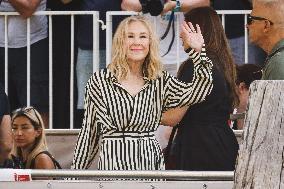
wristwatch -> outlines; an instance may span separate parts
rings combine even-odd
[[[176,5],[174,9],[172,10],[175,12],[180,12],[181,10],[181,2],[178,0],[176,0]]]

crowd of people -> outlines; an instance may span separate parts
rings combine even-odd
[[[159,13],[153,17],[146,15],[119,17],[114,21],[115,31],[113,38],[111,58],[109,63],[105,63],[106,53],[105,40],[100,40],[99,60],[101,69],[93,73],[92,41],[92,17],[86,15],[79,17],[76,37],[77,41],[76,66],[78,98],[76,106],[82,116],[81,124],[71,169],[88,169],[96,156],[99,153],[98,170],[164,170],[166,167],[163,153],[154,133],[162,125],[174,127],[174,144],[170,151],[175,154],[174,169],[197,171],[234,171],[239,146],[234,134],[228,123],[230,116],[234,111],[245,112],[248,99],[249,84],[254,80],[284,80],[284,4],[277,0],[253,0],[252,5],[252,13],[246,17],[250,43],[264,50],[268,55],[262,68],[254,64],[243,64],[245,59],[238,59],[243,33],[224,30],[220,18],[214,9],[219,6],[221,1],[213,1],[213,8],[208,0],[177,0],[175,1],[166,1]],[[0,16],[0,164],[2,168],[43,169],[51,169],[62,168],[48,150],[45,134],[45,128],[48,124],[48,47],[47,20],[45,16],[32,16],[35,11],[46,10],[46,0],[21,1],[13,0],[2,0],[0,6],[0,11],[17,11],[21,17],[11,16],[7,26],[9,33],[8,41],[5,41],[5,18]],[[80,10],[91,10],[100,11],[101,19],[105,22],[105,11],[116,10],[149,11],[152,15],[154,10],[147,10],[147,6],[140,0],[103,1],[85,0],[79,2],[62,0],[59,5],[65,7],[72,3],[81,4]],[[31,26],[31,59],[31,106],[26,107],[27,101],[27,71],[26,66],[27,52],[26,23],[25,19],[30,17]],[[176,57],[182,62],[176,77],[173,69],[169,65],[178,63]],[[5,75],[8,71],[8,98],[4,89]],[[8,69],[5,65],[5,44],[8,44]],[[243,120],[237,120],[234,129],[243,129]],[[179,33],[176,33],[174,22],[178,19],[180,24]],[[100,29],[100,37],[105,38],[105,32]],[[61,43],[55,43],[55,49],[60,49]],[[69,58],[62,58],[62,64],[66,64]],[[52,59],[59,61],[60,53]],[[238,20],[239,17],[229,17],[229,20]],[[180,49],[181,54],[176,56],[176,49]],[[235,4],[231,4],[227,4],[229,10]],[[178,17],[175,12],[184,12]],[[57,6],[50,2],[49,6]],[[151,24],[157,23],[156,28]],[[56,19],[52,22],[60,21]]]

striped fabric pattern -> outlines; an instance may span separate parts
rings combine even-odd
[[[82,128],[79,134],[72,165],[72,169],[87,169],[91,164],[95,156],[99,152],[98,170],[164,170],[164,160],[160,146],[154,135],[154,133],[160,124],[162,113],[168,109],[180,106],[191,105],[203,101],[207,95],[211,92],[213,86],[211,69],[213,63],[206,57],[205,46],[200,54],[191,49],[189,56],[194,62],[194,75],[192,83],[184,83],[178,80],[167,72],[163,72],[162,76],[155,80],[151,80],[144,78],[145,84],[138,94],[131,96],[118,82],[114,75],[107,69],[96,72],[89,80],[86,86],[85,101],[85,110]]]

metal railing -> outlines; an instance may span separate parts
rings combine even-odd
[[[0,183],[0,188],[11,189],[19,188],[24,189],[53,189],[72,188],[70,189],[84,187],[84,189],[104,188],[113,189],[132,189],[134,188],[139,189],[143,189],[147,188],[152,189],[193,189],[232,189],[234,185],[234,181],[162,181],[164,182],[158,181],[98,181],[82,180],[78,181],[78,180],[74,181],[50,180],[36,180],[38,181],[26,182],[6,182]]]
[[[119,179],[163,179],[184,180],[191,180],[214,181],[233,181],[234,171],[160,171],[162,170],[156,171],[113,171],[91,170],[38,170],[34,170],[30,170],[32,178],[42,177],[71,178],[82,178],[89,177],[100,179],[112,178]]]
[[[95,11],[40,11],[35,13],[34,12],[34,16],[40,15],[44,15],[48,16],[49,23],[48,27],[49,39],[49,124],[49,128],[53,129],[53,116],[52,116],[54,107],[53,106],[53,88],[52,90],[53,82],[53,66],[52,68],[53,61],[52,57],[53,55],[52,51],[53,47],[52,38],[52,16],[57,15],[70,15],[71,19],[71,44],[70,51],[71,52],[70,69],[70,129],[74,129],[74,62],[74,15],[93,15],[93,72],[97,71],[99,68],[99,23],[101,23],[103,29],[106,29],[106,61],[107,65],[110,62],[112,38],[112,17],[119,15],[131,15],[138,14],[137,12],[127,11],[110,11],[106,13],[106,26],[99,18],[99,12]],[[5,92],[8,93],[8,31],[7,24],[8,16],[20,15],[16,12],[0,12],[0,16],[4,16],[5,26],[5,88]],[[27,106],[31,105],[30,104],[30,39],[30,17],[27,20]],[[247,25],[247,15],[252,11],[248,10],[220,10],[216,12],[222,16],[222,22],[225,27],[225,15],[240,14],[244,14],[244,21]],[[245,35],[245,62],[249,61],[248,60],[248,56],[247,29],[248,28],[244,27]],[[177,41],[179,41],[179,37],[177,34]],[[177,69],[179,64],[179,61],[177,61]],[[180,23],[176,22],[177,26]],[[176,27],[177,30],[180,27]]]

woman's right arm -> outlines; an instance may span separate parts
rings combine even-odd
[[[162,114],[161,123],[162,125],[174,127],[175,126],[180,122],[187,111],[188,107],[189,106],[184,106],[182,107],[172,108],[168,110]]]
[[[89,168],[94,158],[98,151],[99,147],[99,134],[98,117],[99,113],[98,111],[101,104],[100,100],[102,99],[101,94],[99,90],[100,88],[96,80],[98,79],[94,76],[89,79],[89,80],[85,88],[85,107],[84,118],[81,130],[79,134],[74,154],[73,162],[71,168],[72,169],[85,169]]]

